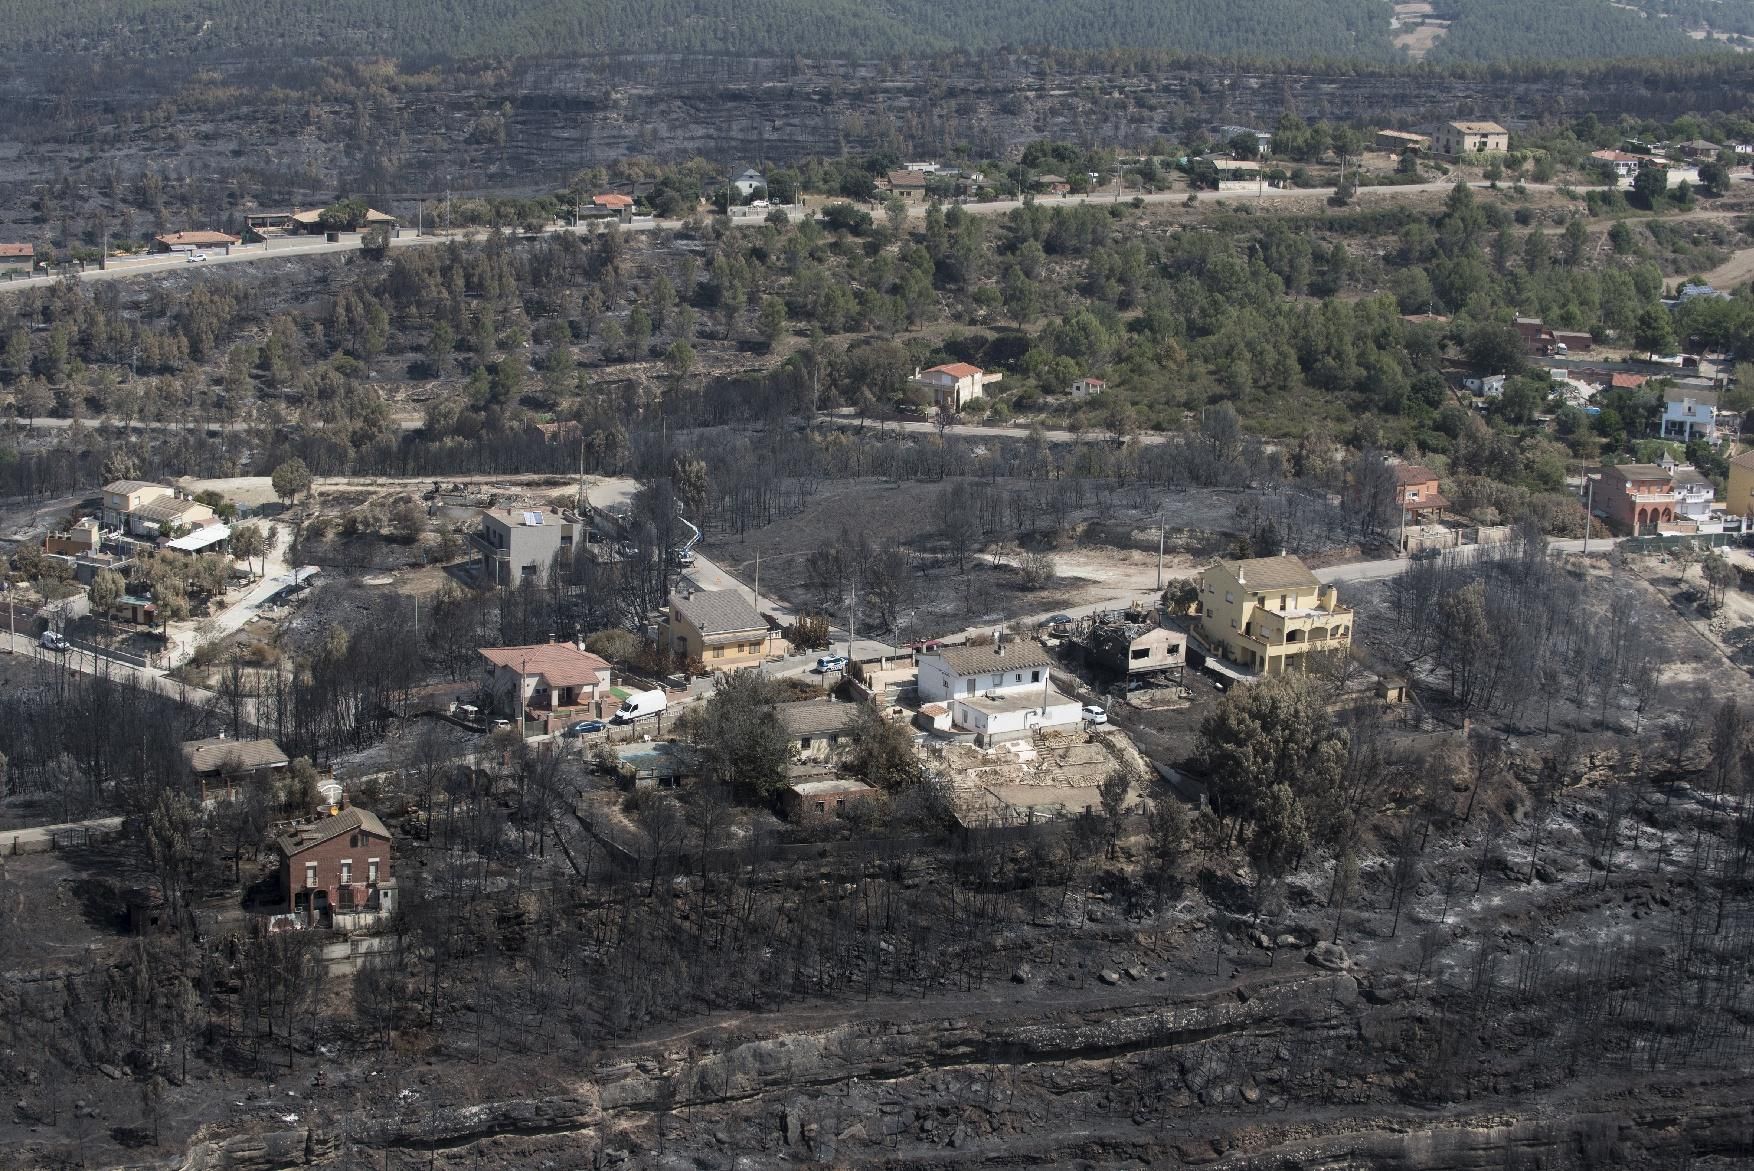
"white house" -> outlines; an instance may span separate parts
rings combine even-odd
[[[1482,377],[1469,376],[1463,379],[1464,388],[1473,393],[1486,397],[1494,398],[1502,396],[1508,375],[1499,374]]]
[[[1084,377],[1073,381],[1070,387],[1070,393],[1073,398],[1083,398],[1103,393],[1106,389],[1106,383],[1104,379],[1095,377]]]
[[[1695,390],[1684,393],[1674,392],[1665,398],[1661,435],[1665,438],[1673,438],[1685,441],[1698,437],[1714,443],[1717,438],[1716,417],[1718,398],[1715,393]]]
[[[958,412],[971,400],[984,397],[984,387],[1002,380],[1002,372],[989,373],[968,363],[957,362],[936,366],[923,371],[916,369],[912,383],[932,392],[937,408]]]
[[[918,694],[922,704],[940,703],[947,705],[953,729],[976,734],[978,743],[984,746],[1031,735],[1036,729],[1077,725],[1081,719],[1081,705],[1053,688],[1050,676],[1052,661],[1045,649],[1035,642],[998,642],[993,645],[954,647],[918,656]]]
[[[765,178],[761,172],[752,168],[743,171],[731,180],[730,185],[737,193],[741,197],[747,198],[757,191],[766,187]]]
[[[1680,466],[1673,469],[1671,473],[1675,504],[1675,519],[1680,520],[1689,520],[1702,525],[1711,520],[1715,498],[1715,489],[1710,480],[1696,469],[1689,466]]]
[[[921,703],[942,702],[985,694],[1040,693],[1053,662],[1044,647],[1035,642],[1010,641],[980,646],[948,647],[920,654],[917,660],[919,699]]]

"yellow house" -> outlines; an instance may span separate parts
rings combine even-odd
[[[748,600],[734,589],[673,595],[660,634],[664,646],[682,659],[700,659],[709,671],[733,671],[761,665],[771,651],[775,636]]]
[[[1732,515],[1743,516],[1754,516],[1754,448],[1736,456],[1729,461],[1729,471],[1727,483],[1725,511]]]
[[[1282,673],[1296,657],[1311,651],[1343,650],[1351,646],[1354,610],[1339,603],[1334,586],[1322,584],[1296,557],[1284,556],[1217,562],[1200,575],[1197,631],[1209,649],[1244,669],[1268,675]]]

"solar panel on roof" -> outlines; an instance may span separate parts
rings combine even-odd
[[[541,512],[529,511],[524,511],[523,516],[524,524],[528,526],[541,526],[543,523],[543,518]]]

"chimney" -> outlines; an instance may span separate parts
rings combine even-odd
[[[1238,585],[1246,585],[1246,580],[1245,573],[1241,563],[1239,561],[1236,576]]]

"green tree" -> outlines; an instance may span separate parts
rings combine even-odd
[[[847,759],[847,768],[855,776],[880,789],[898,791],[918,784],[924,776],[920,759],[913,746],[912,737],[905,727],[887,718],[875,704],[869,702],[862,705],[851,731],[851,746]]]
[[[1233,834],[1242,830],[1294,837],[1295,823],[1284,820],[1269,825],[1266,820],[1282,815],[1282,795],[1272,792],[1281,785],[1301,806],[1305,825],[1332,821],[1330,810],[1345,758],[1345,736],[1336,729],[1314,683],[1302,674],[1288,674],[1266,678],[1250,687],[1234,689],[1202,723],[1195,758],[1208,780],[1213,811]]]
[[[786,333],[788,326],[788,318],[785,302],[775,296],[767,296],[762,301],[757,320],[759,333],[767,347],[771,349]]]
[[[1659,164],[1646,164],[1641,166],[1635,176],[1632,189],[1635,201],[1644,208],[1654,210],[1666,195],[1668,183],[1668,173],[1666,167]]]
[[[297,456],[285,461],[275,468],[271,474],[271,484],[277,496],[284,502],[289,502],[308,491],[315,480],[303,460]]]
[[[778,683],[755,670],[715,676],[713,696],[689,713],[686,731],[700,753],[703,777],[710,783],[741,786],[764,796],[773,792],[784,782],[789,750],[785,732],[777,717]]]
[[[126,592],[126,582],[120,574],[110,569],[101,569],[95,575],[89,590],[92,609],[98,614],[107,616],[119,602]]]
[[[1634,332],[1634,341],[1638,349],[1657,355],[1667,355],[1675,353],[1678,347],[1678,341],[1671,314],[1662,305],[1649,305],[1640,313]]]

